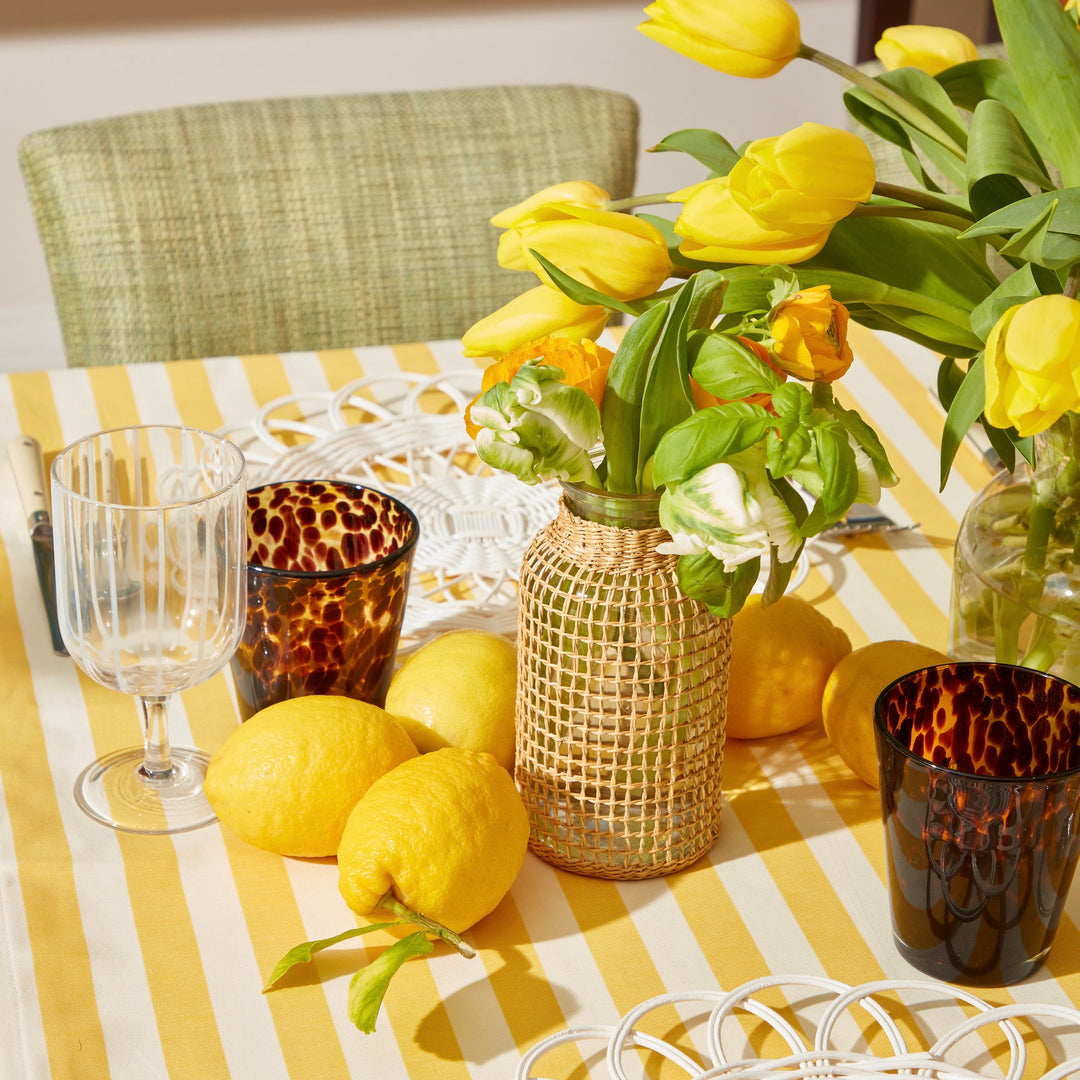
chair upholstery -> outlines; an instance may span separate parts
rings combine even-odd
[[[69,366],[318,349],[459,337],[469,326],[536,282],[530,275],[497,267],[497,234],[487,219],[553,182],[592,179],[618,198],[633,194],[639,113],[633,100],[621,94],[576,86],[508,87],[268,100],[173,108],[72,125],[28,135],[18,153],[51,277]]]

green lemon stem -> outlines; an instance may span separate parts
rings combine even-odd
[[[391,892],[387,892],[379,902],[378,906],[392,912],[400,918],[419,926],[428,932],[436,935],[455,947],[464,958],[471,959],[476,956],[476,951],[456,933],[443,925],[419,913],[415,912],[399,901]]]

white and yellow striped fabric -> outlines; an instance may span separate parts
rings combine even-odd
[[[542,1037],[571,1025],[609,1024],[646,998],[666,992],[732,988],[769,972],[825,975],[849,983],[916,976],[892,946],[877,793],[850,775],[815,725],[786,738],[728,744],[722,777],[727,802],[720,839],[706,859],[681,874],[652,882],[612,883],[565,874],[530,856],[510,896],[468,935],[480,954],[470,962],[444,949],[406,965],[395,978],[374,1035],[360,1035],[345,1015],[348,977],[387,940],[357,939],[323,953],[266,995],[259,989],[279,957],[300,941],[328,937],[355,923],[337,893],[333,862],[286,860],[248,847],[217,826],[169,838],[120,835],[85,818],[71,797],[75,776],[93,757],[139,741],[134,702],[98,686],[51,650],[24,520],[10,472],[0,476],[0,1080],[509,1080],[521,1056]],[[875,423],[903,480],[882,499],[886,514],[918,530],[813,545],[811,573],[798,591],[848,632],[854,644],[905,637],[945,648],[952,545],[961,514],[990,471],[967,446],[943,494],[937,492],[939,409],[927,389],[934,385],[935,357],[905,343],[852,328],[857,361],[837,393]],[[380,367],[433,372],[471,365],[454,342],[427,345],[31,373],[0,378],[0,431],[33,435],[50,455],[80,434],[134,422],[179,422],[211,430],[248,419],[265,403],[284,394],[332,389]],[[1075,888],[1046,968],[1018,987],[980,992],[991,1003],[1042,1002],[1080,1006],[1080,889]],[[238,721],[224,673],[177,700],[172,714],[174,741],[215,749]],[[1080,1053],[1080,1031],[1057,1029],[1029,1045],[1029,1077]],[[566,1047],[544,1059],[541,1076],[604,1076],[603,1064]],[[944,1016],[913,1014],[910,1021],[927,1042],[962,1015],[957,1007]],[[672,1012],[667,1034],[693,1049],[699,1037]],[[992,1072],[1003,1041],[988,1039],[984,1065]],[[650,1075],[682,1076],[676,1067],[650,1062]]]

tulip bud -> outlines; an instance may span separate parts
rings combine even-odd
[[[932,76],[951,66],[978,58],[976,46],[965,34],[951,28],[919,25],[902,25],[886,29],[874,47],[875,54],[888,71],[903,67],[915,67]]]
[[[726,74],[755,78],[768,77],[779,71],[798,54],[801,42],[798,16],[787,0],[657,0],[643,9],[649,19],[638,27],[641,32],[680,53]]]
[[[1027,437],[1042,432],[1067,412],[1080,409],[1080,301],[1059,293],[1037,297],[1007,310],[993,327],[986,341],[984,365],[986,419],[999,429],[1014,426],[1020,436]]]
[[[780,303],[772,314],[769,325],[771,335],[770,350],[777,366],[790,374],[806,381],[832,382],[842,376],[853,362],[853,355],[846,338],[849,314],[845,306],[832,299],[830,286],[822,285],[802,290]]]
[[[602,332],[611,314],[610,310],[601,306],[577,304],[557,289],[544,285],[540,285],[520,295],[493,313],[480,320],[466,331],[462,339],[464,355],[471,357],[499,357],[526,343],[550,335],[577,341],[587,338],[594,339]]]

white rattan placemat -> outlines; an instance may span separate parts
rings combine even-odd
[[[443,631],[474,626],[512,637],[516,631],[516,581],[525,548],[533,535],[556,516],[560,489],[555,482],[531,487],[508,474],[489,469],[477,456],[463,421],[464,408],[480,390],[481,370],[465,370],[432,376],[398,373],[362,377],[333,392],[285,395],[264,405],[250,422],[221,429],[245,452],[249,486],[290,479],[337,479],[377,488],[401,499],[418,516],[420,532],[399,651],[402,656]],[[788,588],[795,588],[806,576],[810,564],[804,554]]]
[[[894,1080],[898,1077],[918,1077],[933,1080],[1021,1080],[1027,1067],[1028,1047],[1014,1020],[1028,1020],[1028,1037],[1045,1038],[1049,1050],[1054,1030],[1074,1036],[1080,1029],[1080,1010],[1053,1004],[1016,1004],[995,1008],[970,992],[942,983],[918,980],[885,980],[853,986],[835,980],[809,975],[776,975],[749,982],[727,993],[721,990],[668,994],[649,999],[624,1015],[617,1024],[571,1028],[542,1039],[520,1061],[513,1080],[538,1080],[549,1073],[535,1071],[549,1051],[565,1044],[601,1043],[607,1075],[613,1080],[629,1080],[627,1064],[639,1066],[631,1075],[641,1075],[639,1051],[651,1052],[675,1064],[696,1080],[796,1080],[803,1077],[851,1080]],[[706,1013],[704,1038],[709,1063],[701,1063],[666,1038],[637,1029],[650,1012],[671,1006]],[[939,1008],[952,1009],[956,1015],[946,1033],[928,1044],[913,1046],[900,1028],[897,1012],[907,1010],[917,1026],[919,1014]],[[735,1017],[741,1010],[777,1035],[789,1052],[777,1058],[747,1057],[745,1032]],[[1041,1074],[1041,1080],[1060,1080],[1080,1073],[1080,1057],[1074,1057]],[[771,988],[783,988],[787,1016],[757,998]],[[1005,1072],[998,1068],[989,1047],[1004,1040],[1009,1056]],[[867,1046],[875,1034],[889,1044],[885,1056],[870,1052]],[[977,1037],[981,1029],[997,1027],[993,1043]]]

